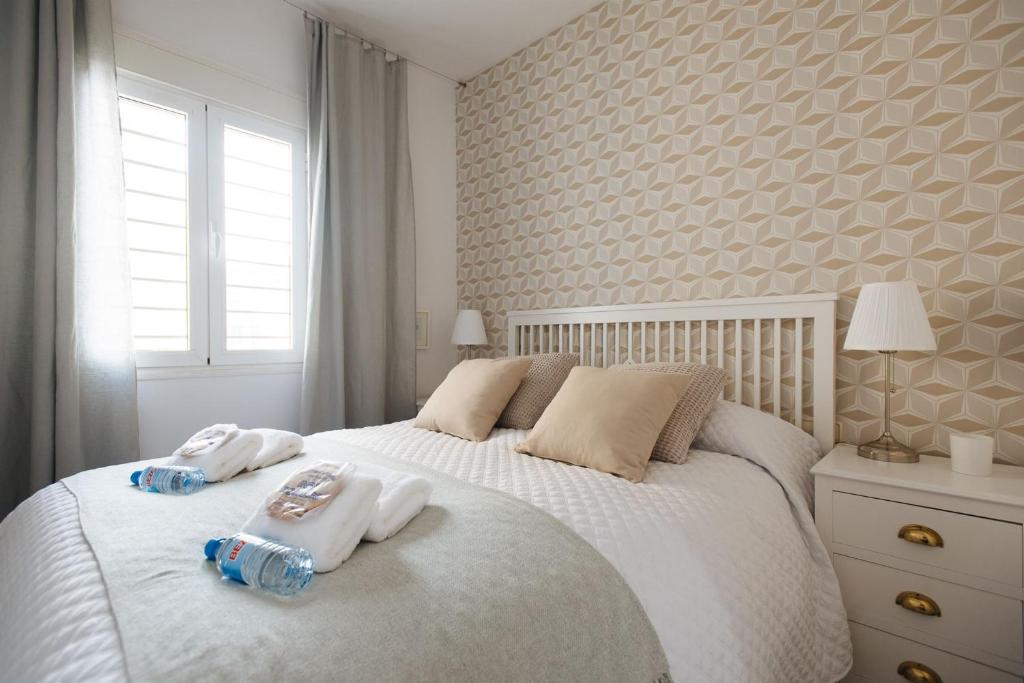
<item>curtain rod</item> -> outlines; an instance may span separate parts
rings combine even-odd
[[[403,57],[393,50],[390,50],[367,39],[347,29],[342,28],[338,26],[333,22],[290,0],[281,0],[286,4],[301,11],[308,16],[317,19],[326,23],[334,29],[384,51],[395,55],[421,68],[445,79],[450,81],[460,87],[466,87],[466,82],[457,79],[407,57]]]

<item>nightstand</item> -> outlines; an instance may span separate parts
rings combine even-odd
[[[976,477],[952,473],[949,459],[922,455],[919,463],[905,464],[874,461],[856,456],[856,446],[840,444],[811,470],[815,477],[816,525],[836,569],[850,626],[854,650],[854,665],[846,681],[914,681],[920,683],[999,683],[1023,680],[1024,672],[1024,574],[1024,468],[996,464],[991,477]]]

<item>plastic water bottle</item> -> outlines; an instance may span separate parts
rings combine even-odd
[[[313,574],[313,561],[309,552],[304,549],[287,546],[248,534],[239,533],[227,538],[215,538],[207,542],[204,551],[207,559],[215,561],[223,577],[283,596],[295,594],[306,586]]]
[[[185,495],[193,493],[203,487],[206,481],[204,472],[201,468],[180,466],[148,466],[142,470],[133,472],[130,481],[144,491]]]

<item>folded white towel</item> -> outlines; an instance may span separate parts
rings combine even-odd
[[[382,483],[375,479],[357,476],[353,466],[347,466],[342,473],[343,488],[331,502],[308,513],[299,520],[284,520],[268,515],[263,502],[241,529],[245,532],[295,547],[305,548],[312,555],[315,572],[322,573],[334,570],[350,556],[365,532],[373,515],[376,500],[382,489]]]
[[[356,466],[358,476],[374,478],[381,482],[382,490],[375,505],[372,520],[363,536],[364,540],[375,542],[383,541],[395,535],[425,507],[432,492],[432,484],[424,478],[373,465],[360,464]]]
[[[257,469],[273,465],[288,459],[298,454],[302,449],[304,444],[301,436],[295,433],[282,430],[260,428],[249,430],[261,434],[264,443],[258,453],[246,469],[251,471]]]
[[[207,482],[223,481],[232,477],[244,470],[261,449],[263,439],[260,434],[247,430],[237,430],[234,434],[219,442],[215,449],[204,449],[193,455],[183,455],[180,448],[165,464],[200,468],[205,472]]]
[[[201,430],[193,435],[181,446],[172,453],[173,456],[187,456],[192,457],[209,454],[215,451],[222,445],[236,436],[240,432],[236,424],[215,424]]]

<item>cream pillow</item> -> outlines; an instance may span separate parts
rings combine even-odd
[[[486,439],[502,411],[530,368],[530,359],[495,360],[491,359],[473,359],[463,361],[453,368],[439,387],[434,391],[417,416],[413,426],[430,430],[443,432],[473,441],[481,441]]]
[[[528,356],[531,365],[521,384],[504,409],[497,423],[498,427],[522,429],[532,429],[564,382],[572,368],[579,364],[579,355],[574,353],[546,353]]]
[[[655,443],[662,429],[689,383],[689,376],[677,373],[656,373],[623,372],[591,367],[577,367],[572,370],[561,388],[526,439],[515,447],[518,452],[584,466],[617,475],[634,482],[642,480]]]
[[[616,370],[669,373],[680,373],[690,377],[690,382],[661,432],[653,450],[652,459],[681,464],[685,462],[691,444],[720,393],[727,376],[723,369],[702,364],[678,362],[627,364],[612,366]]]

